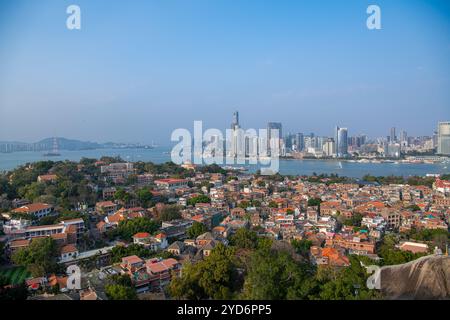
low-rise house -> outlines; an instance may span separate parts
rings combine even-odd
[[[155,289],[160,288],[169,284],[173,273],[176,275],[178,275],[181,269],[181,264],[177,260],[172,258],[162,260],[160,259],[154,258],[147,261],[145,265],[147,272],[149,275],[149,283],[150,289]]]
[[[10,255],[11,255],[18,250],[25,248],[26,248],[30,245],[31,241],[28,239],[16,239],[18,240],[13,240],[8,243],[8,250]]]
[[[393,228],[399,228],[401,224],[401,214],[397,211],[386,208],[382,210],[381,211],[381,215],[384,219],[386,222],[387,227],[392,229]]]
[[[363,241],[358,237],[348,236],[344,236],[337,234],[331,234],[327,236],[326,245],[328,247],[334,247],[346,249],[350,252],[356,254],[375,254],[375,243],[372,241]]]
[[[150,290],[159,289],[167,285],[170,281],[173,274],[179,274],[182,265],[176,260],[172,258],[168,259],[164,259],[153,258],[146,261],[136,256],[124,257],[121,264],[122,272],[129,275],[133,284],[138,292],[144,292]]]
[[[16,230],[8,236],[12,239],[10,240],[23,239],[30,239],[42,237],[52,237],[58,244],[63,245],[68,244],[72,244],[77,242],[84,229],[84,223],[83,219],[73,219],[69,220],[63,221],[57,224],[52,225],[32,226],[27,227],[22,230]]]
[[[58,276],[54,274],[53,274],[49,276],[47,280],[47,285],[51,288],[58,286],[59,290],[62,292],[66,291],[67,289],[67,285],[68,277],[66,276]]]
[[[320,214],[323,215],[335,215],[343,209],[340,201],[324,201],[326,202],[322,202],[320,206]]]
[[[181,255],[183,252],[185,248],[185,244],[183,242],[179,241],[174,241],[167,249],[167,251],[177,256]]]
[[[158,233],[154,238],[154,239],[158,244],[159,248],[157,249],[161,249],[163,250],[167,248],[168,246],[168,242],[166,234],[162,233]]]
[[[114,196],[117,190],[115,187],[107,187],[102,189],[102,195],[103,199],[112,199]]]
[[[228,237],[230,232],[230,228],[225,226],[217,226],[212,229],[212,233],[214,237],[226,238]]]
[[[163,222],[162,224],[161,231],[166,235],[168,239],[182,239],[186,238],[186,233],[187,229],[191,227],[193,225],[194,221],[190,220],[185,220],[179,219],[181,220],[174,220],[167,222]]]
[[[97,202],[95,208],[96,212],[103,215],[113,215],[117,210],[118,205],[111,201],[103,201],[101,202]]]
[[[80,238],[85,231],[85,224],[83,219],[81,218],[75,218],[77,219],[73,219],[65,220],[61,221],[61,225],[62,224],[68,228],[68,227],[72,226],[73,228],[74,231],[75,229],[77,236],[77,238]]]
[[[325,265],[335,267],[346,267],[350,266],[350,262],[347,256],[341,251],[335,248],[323,248],[315,246],[310,247],[310,254],[312,263],[318,265]]]
[[[321,216],[315,225],[319,232],[325,233],[329,232],[333,232],[335,231],[337,227],[337,223],[336,219],[331,216],[323,216],[322,218]]]
[[[110,224],[105,222],[106,221],[101,221],[96,224],[96,228],[100,234],[102,234],[113,228],[113,225]]]
[[[46,182],[55,182],[57,179],[58,178],[57,175],[53,174],[48,174],[46,175],[39,175],[37,179],[37,182],[45,183]]]
[[[133,242],[134,244],[145,245],[149,243],[151,238],[151,234],[146,232],[141,232],[136,234],[131,238],[133,238]]]
[[[28,204],[16,209],[12,210],[13,213],[24,214],[31,216],[33,216],[39,219],[48,215],[52,213],[54,209],[55,208],[51,205],[44,203],[31,203],[33,204]]]
[[[80,294],[80,300],[85,301],[90,301],[97,300],[98,298],[97,293],[92,288],[88,288],[84,290],[81,290],[79,294]]]
[[[140,174],[142,175],[137,175],[137,184],[141,186],[143,186],[151,184],[153,181],[153,174]]]
[[[435,181],[434,185],[433,183],[433,189],[439,192],[444,193],[450,193],[450,181],[444,180],[440,180],[442,179],[438,178]]]
[[[173,179],[167,178],[169,179],[159,179],[154,181],[154,182],[158,188],[163,189],[170,190],[174,190],[180,188],[184,188],[188,186],[188,180],[186,179]]]
[[[126,162],[128,163],[114,163],[107,165],[101,166],[101,173],[106,179],[110,179],[111,180],[115,183],[121,183],[125,182],[129,175],[133,174],[135,171],[133,167],[133,163]]]
[[[136,244],[142,245],[149,249],[153,251],[157,251],[166,249],[168,246],[167,238],[165,234],[161,233],[160,233],[155,236],[153,236],[148,233],[142,232],[143,233],[138,233],[133,236],[133,243]]]
[[[79,251],[76,246],[72,244],[67,244],[69,245],[64,245],[64,246],[60,248],[60,254],[59,261],[63,263],[73,259],[77,257],[79,253]]]
[[[408,241],[406,241],[397,246],[399,247],[398,248],[403,251],[408,251],[414,253],[427,253],[429,250],[429,248],[427,244],[420,243]]]
[[[5,222],[3,226],[3,230],[5,234],[12,234],[16,232],[20,232],[24,230],[28,227],[32,225],[32,221],[27,219],[21,219],[23,218],[15,219],[14,218],[7,221]]]
[[[135,255],[131,256],[130,256],[122,258],[122,262],[120,265],[123,271],[126,273],[130,274],[138,270],[144,266],[144,260]]]

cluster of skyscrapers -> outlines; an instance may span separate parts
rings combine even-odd
[[[389,134],[385,137],[370,139],[365,134],[350,136],[348,128],[336,126],[332,137],[317,136],[313,133],[306,135],[303,133],[289,133],[283,136],[283,128],[281,123],[277,122],[269,122],[267,125],[267,137],[264,137],[263,142],[260,137],[245,136],[239,140],[238,135],[234,135],[232,140],[229,155],[235,156],[238,152],[239,147],[244,149],[246,155],[253,153],[261,154],[261,143],[264,143],[268,154],[269,156],[275,142],[279,148],[279,153],[281,156],[290,155],[297,155],[313,157],[325,157],[344,158],[356,155],[363,156],[367,155],[393,158],[397,158],[404,154],[424,154],[426,155],[435,154],[447,156],[450,155],[450,122],[439,122],[437,130],[433,136],[426,136],[416,137],[408,136],[407,131],[401,130],[399,136],[395,127],[392,127]],[[233,116],[233,121],[231,127],[234,133],[241,129],[239,122],[239,113],[235,112]],[[272,136],[273,132],[278,132],[277,138]]]
[[[227,138],[226,152],[227,156],[236,158],[241,157],[268,156],[274,155],[276,149],[276,154],[280,155],[281,147],[283,145],[282,132],[282,124],[277,122],[269,122],[267,125],[266,132],[261,137],[260,132],[242,129],[239,122],[239,113],[237,110],[233,115],[233,120],[231,126],[231,136]]]

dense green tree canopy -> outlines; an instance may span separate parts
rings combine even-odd
[[[37,238],[32,241],[29,247],[20,249],[13,254],[12,261],[17,265],[25,266],[31,272],[34,277],[43,276],[47,274],[58,270],[57,262],[58,250],[55,242],[50,236],[45,238]]]
[[[310,241],[305,239],[299,240],[295,240],[295,239],[291,241],[292,248],[293,247],[296,251],[297,253],[303,256],[308,256],[310,249],[312,245],[312,241]]]
[[[198,237],[200,235],[206,232],[207,230],[206,226],[202,223],[198,222],[194,222],[192,226],[191,227],[187,229],[187,235],[190,239],[194,239]]]
[[[322,201],[320,198],[312,198],[308,200],[308,206],[313,207],[320,206],[320,205]]]
[[[204,195],[198,195],[198,196],[188,199],[187,203],[190,205],[194,206],[198,203],[210,203],[211,201],[211,200],[208,196]]]
[[[107,282],[109,282],[105,286],[105,292],[109,300],[136,300],[137,296],[136,291],[133,285],[129,276],[127,275],[114,275],[109,278]]]
[[[156,232],[160,226],[158,223],[151,219],[146,217],[139,217],[137,218],[121,221],[116,229],[112,231],[112,236],[118,236],[124,240],[131,240],[133,235],[140,232],[147,232],[151,234]]]
[[[169,291],[172,297],[178,299],[232,299],[237,276],[234,259],[234,249],[231,247],[227,247],[220,243],[212,252],[210,256],[199,262],[193,265],[187,264],[183,269],[182,277],[173,279],[169,287]]]
[[[142,188],[137,192],[137,196],[142,206],[145,208],[149,207],[150,204],[153,197],[152,193],[151,192],[148,188]]]
[[[272,250],[267,248],[260,248],[251,255],[250,261],[245,279],[242,294],[243,299],[257,300],[272,299],[306,299],[314,287],[314,283],[312,279],[313,271],[308,265],[296,263],[288,252]]]
[[[256,232],[249,230],[245,228],[241,228],[237,230],[235,234],[231,236],[230,240],[230,244],[239,247],[237,248],[252,249],[256,248],[258,239]]]
[[[166,205],[162,210],[161,215],[160,213],[159,219],[162,221],[169,221],[182,218],[181,217],[181,207],[176,205]]]

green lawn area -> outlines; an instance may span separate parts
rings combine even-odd
[[[11,267],[13,268],[1,269],[0,270],[0,275],[1,275],[7,278],[10,282],[10,284],[14,284],[13,285],[22,283],[25,279],[29,278],[30,276],[29,272],[27,271],[25,267]]]

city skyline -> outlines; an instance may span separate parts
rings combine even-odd
[[[438,122],[449,119],[450,27],[450,3],[443,1],[376,1],[382,11],[383,26],[382,30],[368,30],[366,25],[368,1],[357,1],[312,3],[288,1],[281,7],[273,1],[263,3],[251,1],[238,5],[221,0],[209,1],[197,0],[187,4],[181,1],[141,3],[123,8],[122,4],[103,1],[77,1],[82,13],[82,30],[67,30],[66,25],[66,4],[49,1],[30,2],[20,0],[1,4],[0,34],[3,44],[0,50],[0,140],[34,141],[44,137],[61,136],[86,140],[152,142],[165,143],[174,129],[186,127],[196,120],[202,120],[207,127],[222,128],[229,124],[224,121],[236,108],[246,115],[245,126],[263,129],[268,122],[282,122],[285,132],[302,130],[328,136],[336,124],[350,128],[350,133],[364,133],[370,136],[386,136],[392,125],[418,136],[432,134]]]
[[[124,141],[123,140],[114,141],[110,139],[101,140],[97,140],[94,138],[88,138],[84,139],[77,136],[53,135],[55,136],[41,136],[30,140],[10,139],[6,139],[0,140],[0,143],[36,143],[43,139],[54,138],[61,138],[77,140],[89,142],[104,143],[142,144],[143,145],[148,144],[150,145],[156,141],[150,138],[148,141],[142,141],[130,140]],[[269,122],[263,123],[258,127],[261,129],[267,129],[268,124],[281,124],[283,129],[280,138],[284,138],[290,135],[294,136],[300,134],[306,137],[312,134],[317,137],[330,138],[336,139],[336,124],[329,128],[321,128],[320,131],[314,130],[302,130],[301,128],[293,129],[285,129],[284,122],[267,121]],[[384,134],[382,133],[378,135],[369,135],[363,132],[356,132],[349,127],[337,127],[347,130],[348,138],[359,137],[364,136],[369,139],[385,139],[390,141],[391,135],[389,130]],[[440,123],[450,123],[450,121],[441,120],[436,123],[436,128],[427,134],[420,135],[403,129],[398,127],[390,127],[390,130],[395,129],[401,129],[401,133],[408,133],[407,137],[412,137],[416,138],[425,137],[432,137],[438,133]],[[245,125],[245,118],[243,126],[239,120],[237,128],[245,129],[250,126]],[[161,145],[166,146],[170,145],[174,142],[170,142],[170,136]],[[238,120],[240,112],[234,110],[233,115],[237,113]],[[220,128],[226,128],[226,120]],[[400,136],[396,135],[397,142],[401,141]],[[233,121],[231,128],[233,129],[234,123]],[[323,132],[323,134],[318,134],[318,132]]]

